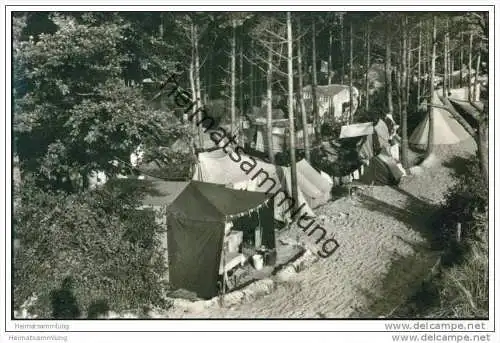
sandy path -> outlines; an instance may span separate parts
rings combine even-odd
[[[174,317],[199,317],[280,318],[349,317],[364,301],[363,290],[372,289],[388,270],[393,254],[407,255],[412,253],[411,243],[422,241],[422,237],[418,232],[430,209],[428,203],[439,203],[449,185],[453,183],[451,169],[444,163],[435,166],[424,175],[407,177],[400,185],[400,189],[387,186],[374,186],[362,198],[353,200],[345,198],[329,203],[315,212],[324,221],[323,226],[334,236],[341,246],[331,257],[322,259],[297,275],[287,282],[280,282],[275,291],[252,302],[243,304],[230,308],[212,308],[199,313],[183,313],[175,310],[168,315]],[[455,154],[466,154],[473,150],[473,144],[467,142],[458,147],[448,148],[436,151],[445,161]],[[288,233],[295,237],[304,233],[292,230]]]

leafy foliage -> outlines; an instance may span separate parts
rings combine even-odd
[[[128,161],[130,152],[140,143],[167,146],[185,134],[185,128],[177,124],[176,118],[171,114],[152,109],[138,87],[128,87],[122,79],[123,65],[131,61],[128,55],[123,50],[128,37],[124,35],[129,25],[119,21],[82,23],[70,17],[55,15],[51,18],[59,28],[54,34],[40,34],[38,39],[20,42],[14,57],[15,63],[16,105],[14,129],[16,133],[18,150],[24,171],[35,172],[41,180],[61,188],[74,190],[75,186],[69,182],[78,174],[85,184],[86,176],[96,169],[103,170],[110,176],[122,171],[109,162],[114,159]]]
[[[40,318],[49,318],[55,316],[52,303],[54,292],[59,292],[64,280],[73,280],[72,294],[76,300],[79,312],[84,314],[93,303],[104,299],[110,308],[117,310],[142,307],[144,305],[161,305],[166,269],[160,236],[164,229],[155,222],[155,213],[147,210],[136,210],[140,196],[149,190],[135,186],[129,180],[118,182],[118,180],[109,184],[102,190],[68,195],[61,192],[48,192],[26,183],[22,188],[21,203],[14,224],[16,237],[22,242],[15,255],[14,264],[14,304],[16,309],[34,293],[39,297],[31,311]]]
[[[429,316],[443,318],[487,318],[489,311],[489,286],[488,251],[487,240],[479,240],[469,241],[470,249],[462,260],[464,262],[445,270],[436,283],[440,285],[440,307],[431,310]],[[476,216],[475,226],[478,232],[481,232],[481,236],[485,237],[487,232],[487,218],[485,214],[480,214]]]
[[[453,187],[447,193],[445,199],[445,203],[439,217],[439,225],[443,227],[443,238],[446,242],[455,237],[456,233],[456,224],[461,222],[462,228],[462,234],[464,239],[469,239],[476,240],[482,233],[477,224],[477,216],[486,215],[488,206],[488,190],[480,175],[479,165],[475,156],[469,160],[459,161],[463,169],[457,176],[457,181]]]

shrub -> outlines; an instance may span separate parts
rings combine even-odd
[[[345,124],[333,117],[327,117],[321,127],[321,133],[323,137],[327,137],[335,139],[339,137],[341,130],[341,126]]]
[[[488,318],[489,295],[488,252],[488,190],[484,184],[479,169],[479,164],[475,156],[468,160],[459,160],[462,170],[457,173],[457,182],[447,193],[444,206],[438,218],[438,223],[442,228],[440,239],[444,249],[442,264],[443,269],[441,275],[433,280],[433,284],[439,289],[439,305],[427,309],[423,315],[427,317],[450,318]],[[457,242],[456,237],[456,223],[462,223],[462,239]]]
[[[68,194],[41,190],[28,181],[21,188],[21,204],[14,219],[15,236],[22,242],[14,257],[14,309],[18,308],[34,293],[38,298],[31,311],[40,318],[65,318],[83,316],[94,303],[106,302],[110,308],[119,311],[123,309],[162,304],[166,266],[159,236],[163,231],[162,227],[156,224],[153,211],[136,210],[139,198],[146,190],[129,185],[124,186],[117,182],[111,182],[104,189],[76,194]]]
[[[456,235],[456,227],[457,223],[461,223],[462,227],[462,237],[466,240],[476,240],[478,236],[478,227],[476,219],[478,215],[487,214],[488,198],[488,189],[482,179],[477,159],[475,156],[467,160],[460,160],[460,165],[462,169],[457,175],[457,182],[450,188],[445,196],[445,202],[438,223],[442,228],[442,235],[441,239],[446,242],[451,241]]]
[[[485,239],[488,225],[486,215],[476,215],[476,230],[483,238],[479,240],[469,241],[468,244],[470,248],[463,258],[463,262],[445,270],[436,283],[440,285],[440,306],[429,314],[434,317],[449,318],[487,318],[489,305],[489,281],[488,258],[488,249],[487,240]]]

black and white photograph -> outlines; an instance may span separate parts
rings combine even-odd
[[[4,7],[6,21],[5,34],[6,167],[5,174],[5,340],[82,341],[70,331],[227,331],[344,331],[341,341],[353,341],[348,331],[397,332],[373,340],[379,342],[415,341],[494,342],[494,105],[494,6],[413,6],[320,7],[310,6],[200,6],[93,6],[19,6],[14,2]],[[96,333],[96,343],[116,340]]]

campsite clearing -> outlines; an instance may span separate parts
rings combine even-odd
[[[364,296],[367,290],[378,289],[391,267],[394,257],[409,256],[415,253],[414,244],[424,243],[425,239],[421,231],[425,229],[425,218],[429,217],[432,206],[441,202],[446,191],[453,183],[454,157],[459,156],[463,157],[474,152],[476,144],[471,140],[467,140],[457,145],[437,147],[436,152],[442,161],[428,170],[422,175],[405,177],[399,187],[381,186],[374,186],[366,191],[364,196],[351,199],[343,198],[329,203],[315,211],[329,233],[332,232],[340,244],[338,251],[329,258],[321,259],[286,282],[276,281],[276,290],[253,301],[225,308],[214,306],[195,313],[190,313],[174,306],[165,314],[171,318],[189,317],[234,318],[344,318],[354,315],[370,301]],[[284,234],[294,238],[299,234],[305,237],[296,227],[285,233],[280,233],[277,238]]]

